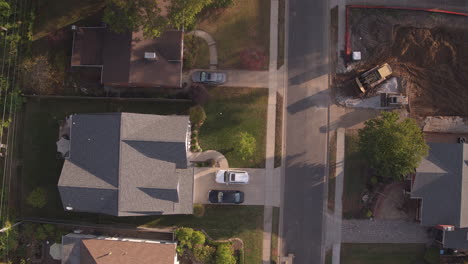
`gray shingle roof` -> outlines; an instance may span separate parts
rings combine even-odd
[[[101,213],[123,216],[132,215],[163,214],[192,214],[193,192],[193,169],[187,167],[186,140],[189,120],[187,116],[164,116],[126,113],[114,113],[112,114],[78,114],[72,116],[70,159],[65,161],[58,185],[64,207],[71,206],[77,211]]]
[[[429,143],[430,150],[427,158],[422,161],[416,172],[416,177],[411,196],[414,198],[422,198],[422,205],[421,224],[428,226],[432,226],[440,224],[449,225],[453,225],[459,228],[468,227],[468,172],[466,160],[468,156],[468,149],[465,144]]]

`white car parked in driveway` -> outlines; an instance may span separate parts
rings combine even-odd
[[[218,170],[216,174],[216,181],[217,183],[226,184],[247,184],[249,181],[249,176],[247,172],[246,171],[226,170]]]

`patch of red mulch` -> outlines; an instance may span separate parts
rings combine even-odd
[[[266,54],[262,51],[255,49],[247,49],[242,51],[240,55],[241,61],[242,66],[246,69],[249,70],[263,70],[267,62],[267,58]]]

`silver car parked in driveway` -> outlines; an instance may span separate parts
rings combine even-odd
[[[249,175],[246,171],[228,170],[218,170],[216,174],[216,179],[215,179],[217,183],[226,184],[247,184],[249,181]]]
[[[217,85],[225,83],[227,78],[226,77],[226,73],[218,72],[197,71],[192,74],[192,80],[193,82],[202,83],[209,85]]]

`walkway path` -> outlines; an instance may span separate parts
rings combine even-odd
[[[342,231],[342,242],[345,243],[429,243],[431,240],[428,235],[427,229],[423,227],[418,223],[399,220],[343,220]]]
[[[210,60],[210,69],[214,70],[217,68],[218,62],[217,50],[216,43],[213,37],[208,33],[204,31],[200,30],[194,30],[187,33],[185,34],[189,35],[193,35],[199,37],[203,39],[207,42],[209,48]]]
[[[339,128],[337,131],[336,155],[335,174],[335,189],[334,222],[333,228],[329,228],[328,230],[338,230],[333,233],[336,233],[332,250],[332,264],[340,264],[340,257],[342,234],[341,235],[342,219],[342,201],[344,182],[344,173],[345,151],[345,129]]]
[[[200,152],[191,152],[189,156],[189,161],[192,162],[204,162],[211,159],[214,160],[219,163],[219,167],[222,168],[229,168],[228,162],[224,155],[221,153],[217,151],[213,150],[206,150],[208,151]]]
[[[270,71],[258,71],[236,70],[221,70],[227,74],[227,81],[220,86],[235,87],[239,87],[260,88],[269,88],[269,83]]]
[[[274,165],[275,143],[276,108],[278,84],[277,58],[278,52],[278,16],[279,0],[271,0],[270,17],[270,38],[269,61],[269,71],[267,76],[269,92],[267,114],[266,157],[265,195],[264,218],[263,247],[262,254],[263,264],[269,264],[271,259],[271,239],[273,211],[273,206],[279,206],[279,195],[280,190],[279,185],[281,172],[280,168],[275,170]]]

